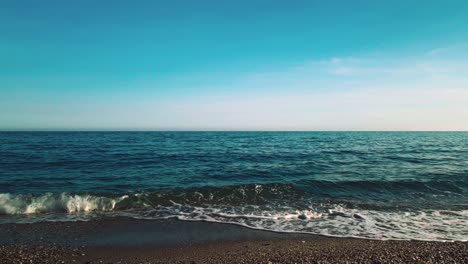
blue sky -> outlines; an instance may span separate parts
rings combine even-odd
[[[468,100],[468,1],[234,1],[75,1],[1,1],[0,7],[0,130],[140,130],[468,130]]]

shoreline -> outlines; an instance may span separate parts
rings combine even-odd
[[[60,262],[95,263],[102,261],[108,263],[222,263],[277,263],[352,262],[368,263],[383,262],[429,262],[460,263],[468,262],[468,242],[439,242],[417,241],[377,240],[350,238],[339,238],[297,233],[282,233],[252,229],[237,225],[196,221],[181,221],[173,219],[161,220],[146,220],[117,217],[89,221],[69,222],[43,222],[24,224],[0,224],[0,255],[1,263],[31,262],[36,263]]]

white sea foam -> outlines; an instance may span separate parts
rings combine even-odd
[[[15,222],[23,215],[33,215],[39,219],[44,220],[41,216],[48,213],[66,213],[65,216],[56,216],[47,219],[57,220],[84,219],[82,212],[87,217],[94,217],[90,212],[150,219],[158,219],[177,218],[181,220],[196,221],[206,221],[237,224],[251,228],[282,232],[294,232],[343,237],[353,237],[385,240],[389,239],[408,240],[455,241],[468,241],[468,210],[458,210],[454,211],[444,210],[392,211],[350,209],[336,205],[321,205],[313,209],[301,210],[285,206],[260,206],[256,205],[240,206],[229,206],[211,205],[200,206],[186,205],[171,201],[171,206],[151,206],[145,202],[138,200],[133,204],[131,198],[126,195],[114,198],[86,195],[82,195],[62,193],[63,194],[45,194],[37,196],[27,195],[0,194],[0,215],[4,215],[1,222]],[[131,205],[124,207],[116,206],[120,201]],[[31,222],[35,219],[28,217]],[[140,194],[132,197],[140,197]]]
[[[99,211],[110,211],[114,209],[116,203],[123,199],[124,197],[114,199],[110,198],[88,195],[73,195],[65,193],[58,195],[47,193],[39,196],[25,195],[15,195],[2,193],[0,196],[0,214],[14,215],[19,214],[33,214],[58,212],[71,213]]]
[[[278,209],[277,211],[232,210],[224,208],[184,207],[156,208],[152,213],[148,214],[146,218],[168,218],[176,216],[179,220],[198,220],[236,224],[252,228],[280,232],[289,232],[306,233],[340,237],[350,237],[385,240],[393,239],[400,240],[460,241],[468,241],[468,210],[454,211],[428,211],[406,212],[402,211],[388,212],[380,211],[347,209],[337,206],[332,209],[333,213],[322,213],[310,211],[295,211]],[[307,217],[303,217],[306,213]]]

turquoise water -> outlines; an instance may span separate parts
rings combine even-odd
[[[233,223],[261,229],[289,232],[302,232],[327,235],[388,239],[468,240],[468,133],[460,132],[187,132],[2,132],[0,138],[0,222],[91,219],[97,217],[123,215],[141,218],[177,218],[183,220],[200,220]]]

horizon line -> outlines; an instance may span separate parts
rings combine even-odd
[[[248,130],[209,130],[173,129],[153,129],[155,130],[149,129],[109,129],[29,129],[22,129],[18,130],[16,129],[8,130],[10,129],[4,130],[0,129],[0,133],[23,132],[468,132],[468,130]]]

